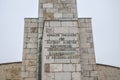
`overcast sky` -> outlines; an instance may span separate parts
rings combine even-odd
[[[99,63],[111,65],[116,66],[120,66],[120,0],[78,0],[78,16],[81,17],[90,17],[92,18],[93,32],[95,48],[95,51],[97,63]],[[0,63],[11,62],[22,61],[23,41],[24,23],[24,19],[25,17],[29,17],[36,18],[38,15],[38,0],[0,0]]]

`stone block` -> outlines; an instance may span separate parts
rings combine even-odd
[[[79,44],[83,47],[81,48],[90,48],[91,44],[90,46],[90,43],[84,43],[86,42]]]
[[[70,59],[60,59],[62,60],[58,59],[55,59],[55,63],[70,63]]]
[[[30,38],[30,42],[38,42],[38,39],[36,38],[32,38],[34,37]]]
[[[63,18],[69,18],[67,19],[72,18],[73,18],[73,14],[71,13],[64,13],[63,16]]]
[[[76,64],[76,71],[81,71],[81,64]]]
[[[27,54],[26,57],[26,59],[31,60],[36,60],[36,54]]]
[[[24,78],[24,80],[36,80],[36,78],[31,78],[27,77],[29,78]]]
[[[30,32],[30,28],[28,27],[24,27],[24,33],[29,33]]]
[[[85,57],[85,55],[83,59],[82,57],[81,63],[83,63],[87,65],[88,63],[89,65],[89,61],[87,57],[89,56]]]
[[[75,71],[75,64],[63,64],[63,71]]]
[[[70,26],[69,31],[72,33],[77,33],[78,32],[78,28],[76,27],[73,28],[73,25],[68,25]],[[72,27],[71,28],[71,26],[72,26]]]
[[[32,18],[32,20],[30,20],[34,23],[37,23],[38,22],[38,18]]]
[[[91,64],[96,64],[95,58],[89,58],[89,59],[88,63]]]
[[[92,33],[92,28],[86,28],[86,32],[88,33]]]
[[[83,72],[83,76],[88,77],[90,76],[90,71],[88,70],[84,70]]]
[[[72,25],[72,21],[62,21],[61,23],[63,27],[71,27]]]
[[[58,21],[50,21],[50,26],[53,27],[60,27],[62,25],[60,23],[62,22]]]
[[[24,62],[23,60],[21,70],[22,72],[20,73],[22,74],[23,71],[24,73],[26,71],[26,67],[23,62]],[[24,66],[23,67],[23,65],[24,65]]]
[[[54,13],[54,18],[62,18],[62,13]]]
[[[44,12],[43,17],[47,20],[53,20],[54,18],[54,13],[48,13]]]
[[[24,33],[24,38],[28,37],[28,33]]]
[[[33,23],[38,22],[38,18],[26,18],[24,19],[25,23]]]
[[[24,18],[24,22],[27,23],[31,22],[31,19],[29,18]]]
[[[86,22],[85,21],[85,18],[79,18],[79,21],[78,19],[79,24],[82,23]]]
[[[30,54],[37,54],[38,52],[38,50],[36,49],[31,49],[30,52]]]
[[[68,33],[69,28],[67,27],[58,27],[54,28],[54,33]]]
[[[45,64],[44,67],[44,71],[46,72],[50,72],[50,64]]]
[[[83,53],[88,53],[88,49],[86,48],[81,48],[81,53],[82,53],[85,54]]]
[[[94,48],[88,48],[88,53],[90,54],[94,54]]]
[[[83,66],[82,64],[82,69],[85,70],[93,70],[93,66],[92,65],[84,64]]]
[[[87,28],[88,26],[88,24],[86,23],[79,23],[79,27],[82,28]]]
[[[27,72],[21,72],[21,76],[24,78],[29,76],[29,73]]]
[[[30,42],[30,38],[29,37],[25,37],[24,40],[24,45],[26,42]]]
[[[92,77],[83,77],[84,80],[94,80],[94,78]]]
[[[38,44],[36,43],[28,43],[27,46],[27,48],[37,48],[38,46]]]
[[[89,56],[88,54],[90,60],[92,58],[95,59],[95,54],[89,54]]]
[[[47,63],[54,63],[54,58],[53,60],[51,56],[49,56],[49,59],[45,59],[48,57],[46,56],[45,55],[46,58],[43,60]]]
[[[31,66],[36,66],[36,60],[25,60],[26,65]]]
[[[74,27],[78,27],[78,22],[77,21],[73,21],[72,24]]]
[[[58,72],[62,71],[62,64],[50,64],[50,72]]]
[[[45,21],[44,26],[49,27],[50,25],[50,21]]]
[[[28,23],[27,27],[38,27],[38,23]]]
[[[47,11],[45,12],[50,13],[54,13],[58,12],[58,9],[50,8],[45,10]]]
[[[86,17],[85,22],[90,23],[91,23],[91,18],[87,18]]]
[[[36,77],[36,72],[34,70],[29,72],[29,77],[33,78]]]
[[[23,48],[27,48],[27,44],[25,42],[23,45]]]
[[[36,27],[31,27],[30,29],[30,33],[37,33],[38,32],[38,28]]]
[[[71,61],[70,59],[71,63],[78,63],[76,64],[80,63],[80,59],[71,59]]]
[[[94,76],[92,77],[97,76],[98,72],[97,74],[97,71],[90,71],[90,76]]]
[[[38,37],[38,34],[36,33],[28,33],[28,37],[35,37],[33,38]]]
[[[38,29],[38,33],[41,33],[42,35],[43,27],[39,27]],[[46,25],[46,24],[45,23],[45,25]]]
[[[55,80],[55,76],[54,75],[56,74],[52,73],[44,73],[45,77],[44,75],[44,80]]]
[[[80,33],[85,33],[86,32],[86,28],[79,28]]]
[[[73,72],[72,75],[72,80],[81,80],[81,73],[79,72]]]
[[[77,10],[73,8],[71,8],[71,12],[73,13],[77,13]]]
[[[69,72],[58,72],[60,73],[55,73],[55,80],[71,80],[71,73]]]
[[[23,53],[25,54],[29,54],[31,49],[23,49]]]
[[[43,8],[48,8],[46,9],[50,8],[53,8],[53,3],[44,3],[43,6]]]
[[[31,72],[35,72],[36,70],[36,66],[26,66],[26,71]],[[30,77],[30,76],[29,75],[29,77]]]

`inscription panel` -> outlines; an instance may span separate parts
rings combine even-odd
[[[72,27],[71,25],[72,21],[69,21],[70,25],[70,27],[67,23],[67,26],[63,26],[62,23],[62,21],[58,21],[57,23],[59,22],[62,24],[59,26],[52,26],[50,25],[50,21],[46,21],[45,23],[43,37],[43,61],[45,61],[45,63],[58,63],[54,61],[56,60],[54,59],[59,59],[58,61],[63,59],[66,60],[64,59],[70,60],[69,64],[71,61],[71,60],[75,59],[79,59],[80,57],[79,45],[78,38],[78,29],[76,25],[76,27]],[[53,20],[52,23],[54,23],[55,24]],[[68,21],[67,22],[68,24]]]
[[[60,25],[61,26],[57,26],[57,23],[56,26],[51,26],[51,21],[45,21],[43,36],[43,40],[42,53],[42,65],[43,63],[42,67],[43,75],[42,74],[43,80],[45,80],[43,79],[47,76],[44,74],[49,73],[55,73],[56,75],[56,72],[70,72],[71,75],[73,71],[74,72],[80,72],[78,71],[77,70],[77,65],[80,64],[80,56],[79,41],[78,32],[79,34],[78,27],[76,26],[72,26],[73,21],[57,21]],[[65,22],[70,23],[70,27],[68,23],[65,27]],[[57,22],[52,21],[53,24],[54,22],[54,24]],[[69,67],[69,68],[67,71],[66,68]],[[64,22],[64,26],[62,23]],[[71,68],[75,67],[74,68],[74,69]],[[77,21],[76,22],[77,24]],[[67,65],[68,64],[70,65]]]

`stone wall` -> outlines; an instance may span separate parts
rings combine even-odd
[[[0,64],[0,80],[21,80],[21,62],[17,62],[13,63],[8,63]]]
[[[10,63],[0,64],[0,80],[21,80],[21,64],[23,63],[19,62],[13,62],[15,63]],[[101,64],[97,64],[96,67],[96,68],[98,72],[98,80],[119,80],[120,78],[120,68],[119,67],[115,67]]]
[[[80,65],[81,63],[81,68],[82,72],[81,70],[82,80],[97,80],[97,76],[96,65],[95,55],[94,48],[93,36],[92,31],[92,23],[91,18],[80,18],[79,17],[78,22],[79,28],[78,26],[79,32],[79,42],[81,54],[79,55],[81,55],[80,60],[81,60]]]
[[[99,64],[97,64],[98,78],[98,80],[120,80],[120,68],[118,67],[111,66]]]
[[[36,76],[37,71],[36,73],[37,69],[37,60],[38,46],[38,18],[25,18],[24,21],[25,22],[24,29],[24,46],[23,53],[23,57],[22,61],[23,59],[22,66],[22,79],[27,80],[32,80],[30,79],[35,80],[36,80],[36,78],[37,74]]]

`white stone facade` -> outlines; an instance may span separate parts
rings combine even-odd
[[[91,20],[90,18],[82,18],[78,19],[77,14],[77,9],[76,0],[39,0],[39,13],[38,18],[25,18],[24,39],[23,59],[22,68],[22,80],[97,80],[97,73],[95,65],[96,63],[95,61],[95,57],[92,31]]]

